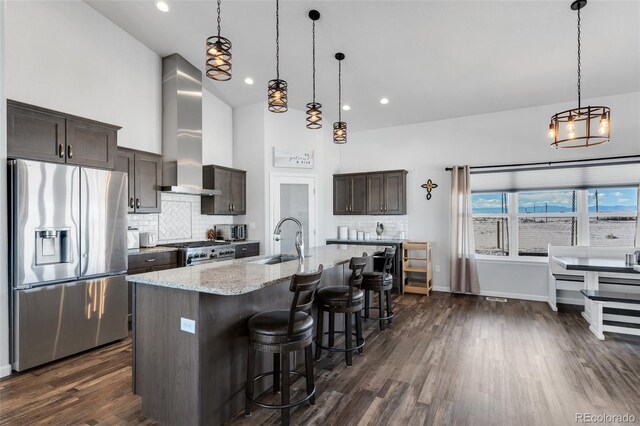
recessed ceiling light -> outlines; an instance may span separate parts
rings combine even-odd
[[[155,3],[156,7],[161,11],[164,12],[168,12],[169,10],[169,6],[167,2],[162,0],[156,0]]]
[[[341,108],[345,111],[348,111],[352,108],[348,105],[345,105]]]
[[[250,85],[254,84],[254,80],[252,78],[248,77],[246,78],[245,78],[244,82],[249,85]]]
[[[385,105],[389,103],[389,99],[385,98],[381,98],[379,102],[381,102],[379,103]]]

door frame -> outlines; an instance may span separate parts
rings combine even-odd
[[[273,230],[280,219],[280,184],[309,184],[309,247],[315,247],[317,244],[318,227],[317,196],[317,189],[318,177],[314,174],[305,174],[270,172],[270,198],[269,219],[265,239],[267,243],[264,248],[268,248],[270,254],[280,253],[280,242],[273,239]]]

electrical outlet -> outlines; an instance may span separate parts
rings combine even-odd
[[[181,331],[184,331],[192,334],[196,334],[195,333],[196,322],[193,320],[181,317],[180,320],[180,327]]]
[[[435,265],[435,272],[438,273],[440,272],[440,267],[439,265]]]
[[[249,225],[249,229],[255,230],[256,229],[256,225],[255,222],[250,222]]]

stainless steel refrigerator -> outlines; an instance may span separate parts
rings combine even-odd
[[[127,177],[124,173],[73,166],[22,160],[10,160],[8,165],[9,205],[9,282],[11,293],[11,352],[13,370],[20,371],[126,337],[128,333],[127,318],[127,285],[125,279],[127,264]]]

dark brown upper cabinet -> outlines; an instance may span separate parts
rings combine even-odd
[[[346,174],[344,175],[334,175],[334,215],[362,215],[366,213],[366,189],[365,185],[366,181],[365,174]]]
[[[205,165],[203,168],[203,189],[212,189],[219,190],[223,193],[218,196],[205,196],[201,197],[201,213],[209,215],[242,215],[246,214],[246,171],[215,165]]]
[[[117,146],[117,132],[116,128],[85,120],[72,118],[66,118],[66,147],[67,163],[70,164],[101,168],[114,169]]]
[[[406,170],[397,170],[366,173],[334,175],[334,191],[333,195],[334,215],[399,215],[406,214]]]
[[[9,158],[18,158],[59,163],[63,163],[114,170],[115,165],[117,141],[117,132],[120,127],[94,121],[14,101],[7,100],[7,153]]]
[[[132,213],[157,213],[161,212],[161,193],[160,189],[162,182],[162,157],[156,154],[124,148],[117,148],[116,170],[127,173],[129,178],[128,195],[128,211]]]

